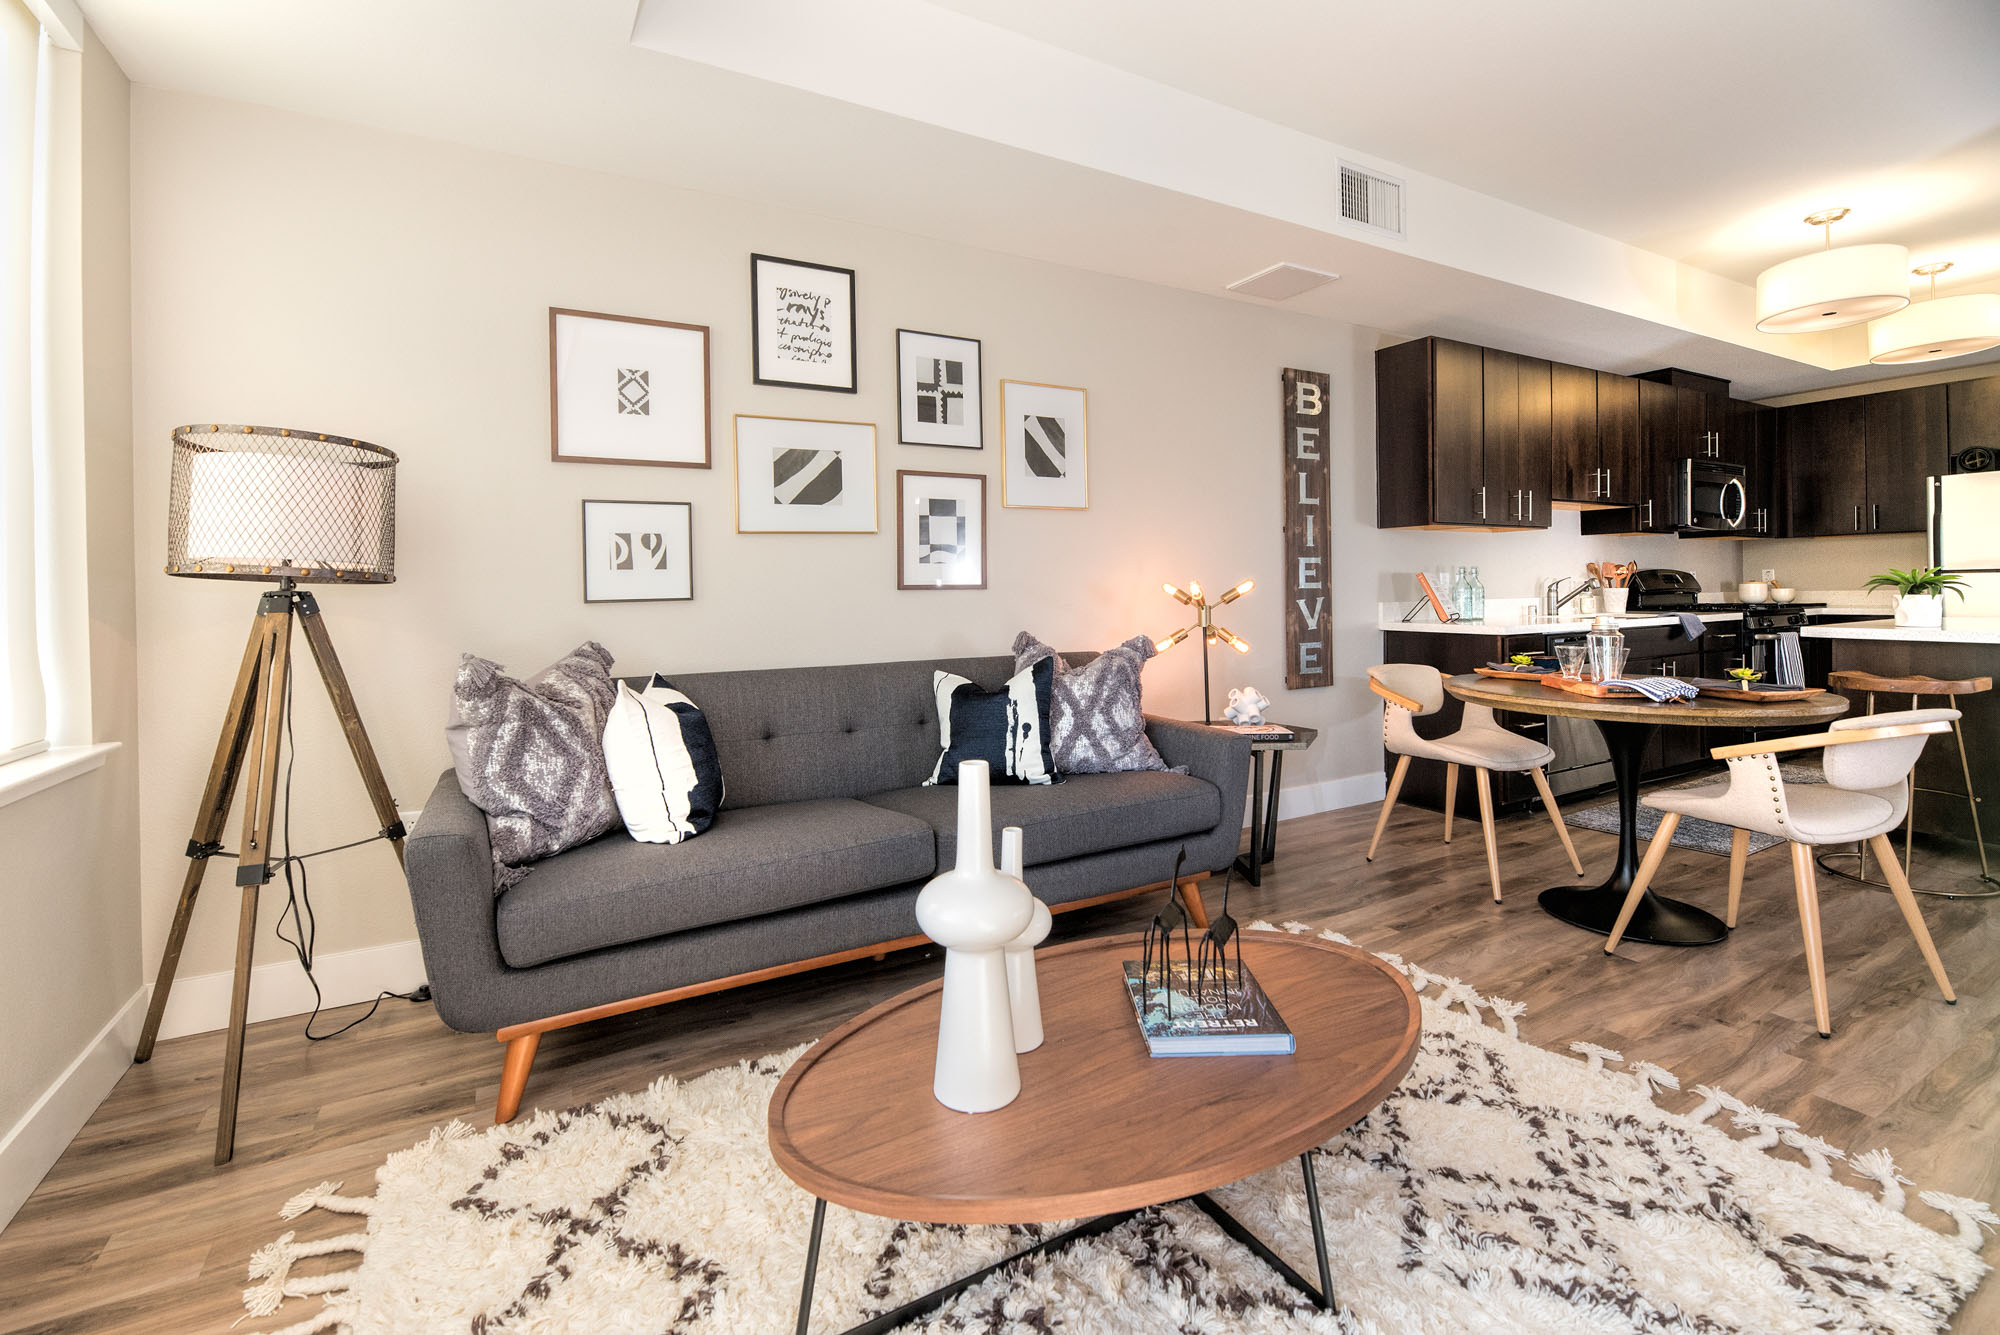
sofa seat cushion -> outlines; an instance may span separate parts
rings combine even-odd
[[[590,951],[654,938],[713,924],[746,919],[930,877],[935,871],[935,836],[930,826],[915,817],[852,799],[826,799],[722,810],[702,836],[673,846],[638,842],[621,830],[534,865],[532,873],[501,895],[495,909],[500,953],[508,965],[521,969]]]
[[[1024,861],[1031,866],[1212,830],[1222,818],[1220,796],[1215,786],[1202,779],[1163,771],[1072,775],[1056,786],[993,785],[990,793],[994,830],[1017,824],[1024,829]],[[956,861],[957,789],[949,787],[913,787],[868,796],[867,803],[920,819],[936,832],[938,867],[948,870]],[[1160,878],[1164,881],[1171,869],[1163,865]]]

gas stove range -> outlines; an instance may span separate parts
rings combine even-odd
[[[1790,602],[1782,603],[1769,601],[1761,603],[1733,602],[1725,603],[1708,603],[1698,602],[1679,607],[1649,607],[1643,610],[1662,612],[1685,611],[1700,613],[1742,613],[1746,616],[1803,612],[1827,606],[1824,602]]]

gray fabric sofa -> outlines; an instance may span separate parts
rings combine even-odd
[[[486,822],[446,770],[406,842],[406,871],[426,966],[440,1017],[461,1032],[494,1032],[507,1046],[496,1121],[516,1111],[542,1032],[718,989],[921,943],[912,906],[924,883],[956,859],[956,788],[922,788],[937,758],[939,731],[931,675],[939,667],[993,690],[1013,672],[1011,657],[685,674],[672,679],[707,715],[723,769],[727,796],[710,830],[677,846],[638,843],[620,830],[534,864],[532,874],[495,897]],[[1167,763],[1187,771],[1070,776],[1054,786],[994,785],[993,824],[1023,826],[1027,881],[1054,911],[1165,886],[1184,847],[1181,893],[1197,922],[1204,920],[1197,883],[1228,867],[1237,853],[1248,772],[1248,739],[1199,725],[1148,717],[1147,733]]]

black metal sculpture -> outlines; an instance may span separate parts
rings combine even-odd
[[[1228,949],[1231,942],[1235,942],[1236,977],[1241,978],[1241,943],[1236,923],[1228,911],[1229,892],[1233,883],[1233,866],[1226,877],[1221,911],[1212,918],[1199,943],[1193,973],[1193,980],[1197,1003],[1201,1004],[1210,976],[1221,988],[1221,1002],[1226,1007],[1228,1003],[1230,973],[1228,966]]]
[[[1159,986],[1168,1022],[1172,1021],[1172,961],[1173,935],[1176,928],[1181,932],[1183,959],[1191,975],[1194,968],[1194,956],[1189,937],[1188,916],[1179,898],[1180,873],[1187,854],[1184,845],[1177,854],[1165,901],[1155,915],[1146,933],[1142,958],[1142,978],[1150,983],[1156,955],[1160,966]]]

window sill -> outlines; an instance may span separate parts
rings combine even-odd
[[[120,743],[111,742],[56,748],[0,767],[0,806],[4,806],[101,767]]]

